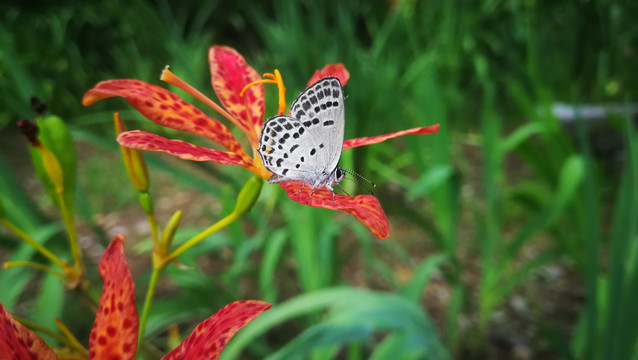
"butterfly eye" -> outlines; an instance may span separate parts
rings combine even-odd
[[[345,175],[343,171],[339,168],[336,171],[336,177],[337,181],[341,181]]]

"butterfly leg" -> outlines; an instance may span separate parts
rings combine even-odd
[[[310,200],[319,187],[315,187],[317,188],[314,188],[310,195],[310,196],[307,201],[306,203],[308,204]]]
[[[302,186],[300,190],[292,196],[296,196],[298,195],[303,191],[305,184],[305,182],[302,182]]]

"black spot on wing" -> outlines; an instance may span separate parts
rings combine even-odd
[[[285,169],[282,171],[282,175],[286,175],[289,170],[290,169]]]
[[[300,147],[298,146],[300,145],[296,144],[292,146],[290,150],[291,155],[292,153],[292,152],[298,148]]]
[[[340,87],[341,86],[339,81],[337,79],[333,79],[332,82],[332,86],[336,87]]]
[[[316,154],[316,149],[314,148],[310,151],[310,155],[313,156]]]
[[[318,118],[315,118],[312,120],[312,124],[315,125],[316,125],[320,122]]]
[[[283,125],[286,130],[290,130],[294,127],[290,124],[288,123],[286,123],[284,124]]]
[[[277,167],[281,167],[282,161],[283,163],[283,158],[281,158],[277,160],[276,165]]]
[[[328,120],[323,122],[323,126],[330,126],[334,125],[334,121],[332,120]]]

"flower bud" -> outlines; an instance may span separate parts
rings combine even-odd
[[[240,192],[238,196],[236,205],[234,211],[235,215],[241,215],[247,212],[251,209],[258,198],[260,194],[263,184],[263,179],[258,176],[254,176],[248,180]]]
[[[136,189],[141,192],[148,192],[150,182],[149,180],[147,168],[145,161],[140,151],[122,146],[120,146],[121,153],[130,179]],[[122,133],[128,131],[119,114],[120,113],[114,113],[114,123],[116,135],[117,137]]]

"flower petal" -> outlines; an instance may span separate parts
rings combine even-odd
[[[330,64],[326,65],[323,69],[315,71],[315,72],[306,86],[308,87],[312,85],[316,82],[325,77],[332,76],[337,77],[340,81],[344,87],[349,79],[350,75],[348,71],[342,63],[338,63],[336,64]]]
[[[302,182],[287,182],[279,184],[287,193],[290,199],[305,205],[348,212],[354,216],[372,231],[374,235],[381,239],[387,238],[389,234],[389,225],[385,214],[378,201],[374,196],[368,195],[360,195],[353,197],[337,194],[336,193],[333,202],[333,193],[325,188],[317,189],[311,198],[312,189],[308,186],[304,186],[301,192]]]
[[[423,135],[432,134],[438,132],[440,125],[436,124],[431,126],[415,128],[410,129],[382,135],[371,137],[364,137],[352,139],[344,141],[342,150],[344,150],[361,146],[374,144],[382,142],[392,138],[398,137],[406,135]]]
[[[244,166],[249,165],[251,161],[246,162],[243,157],[235,153],[201,147],[184,141],[168,139],[158,135],[139,130],[135,130],[122,133],[118,136],[117,140],[120,145],[138,150],[162,152],[170,154],[186,160],[197,161],[212,161],[226,165],[239,165]]]
[[[194,360],[214,360],[218,358],[227,344],[238,331],[249,323],[262,313],[270,308],[271,304],[262,301],[252,300],[236,301],[225,306],[209,318],[198,325],[193,331],[179,346],[164,357],[163,360],[181,360],[185,359]]]
[[[99,271],[104,281],[103,289],[95,322],[89,338],[89,359],[117,359],[121,360],[134,359],[137,349],[139,320],[135,300],[135,288],[132,277],[124,256],[123,246],[125,239],[124,235],[116,235],[99,262]]]
[[[212,46],[209,51],[209,60],[212,85],[218,97],[231,115],[237,119],[237,124],[247,135],[252,145],[256,146],[264,119],[265,107],[265,95],[263,83],[249,87],[241,97],[240,92],[250,83],[261,80],[259,73],[246,63],[245,59],[234,49],[224,46]]]
[[[124,79],[99,82],[93,89],[86,92],[83,99],[83,105],[88,106],[100,100],[111,97],[120,96],[124,98],[143,115],[149,119],[163,126],[201,136],[220,144],[233,152],[244,152],[241,146],[233,136],[226,126],[214,119],[209,117],[194,106],[186,102],[177,95],[161,87],[137,80]]]
[[[44,342],[39,336],[15,320],[0,302],[0,356],[3,359],[20,360],[25,359],[50,360],[57,360],[58,358],[55,354]]]

